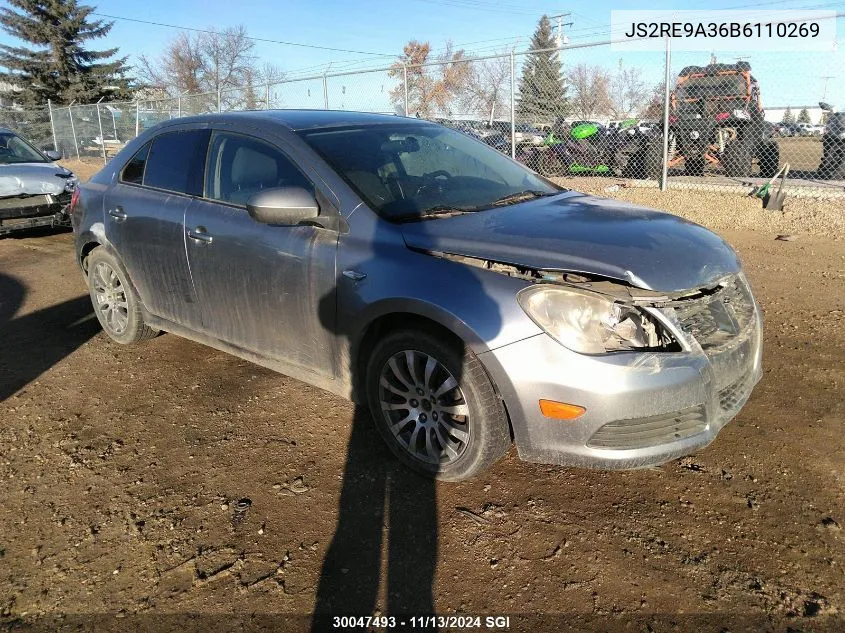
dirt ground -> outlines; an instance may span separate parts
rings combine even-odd
[[[510,615],[509,630],[774,631],[842,630],[845,625],[845,432],[845,246],[836,209],[796,208],[753,227],[741,215],[757,213],[758,202],[718,196],[657,199],[659,192],[621,190],[616,195],[706,220],[738,249],[765,315],[765,375],[740,415],[701,453],[657,468],[630,472],[600,472],[521,463],[514,452],[473,482],[434,485],[397,467],[359,410],[343,399],[169,334],[130,348],[112,343],[100,332],[72,256],[71,234],[42,232],[0,240],[0,576],[0,627],[9,630],[305,630],[316,607],[335,616],[366,609],[420,614],[433,604],[438,614]],[[314,630],[332,630],[332,621],[319,619]],[[799,235],[795,241],[775,241],[780,232]]]

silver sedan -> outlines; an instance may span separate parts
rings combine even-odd
[[[436,124],[400,117],[332,111],[273,111],[201,116],[165,122],[137,137],[79,191],[72,210],[77,255],[104,331],[118,343],[132,343],[167,331],[231,353],[367,405],[384,440],[403,463],[448,481],[471,477],[499,459],[514,442],[522,460],[603,468],[633,468],[664,462],[705,447],[744,404],[761,374],[761,317],[734,250],[709,230],[668,214],[563,189],[473,138]]]

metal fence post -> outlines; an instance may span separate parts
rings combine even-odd
[[[140,130],[140,106],[139,101],[136,100],[136,110],[135,133],[135,137],[139,136]]]
[[[511,155],[512,159],[515,159],[516,154],[515,141],[515,101],[516,97],[515,90],[515,58],[513,49],[510,54],[510,116],[511,120],[510,133]]]
[[[669,116],[671,83],[671,40],[667,35],[666,39],[665,62],[665,76],[664,80],[665,84],[664,93],[663,120],[662,159],[662,166],[660,182],[660,190],[665,192],[668,186],[667,180],[668,178],[668,161],[669,139]]]
[[[178,95],[177,110],[177,115],[180,119],[182,115],[182,95],[180,94]]]
[[[100,106],[100,101],[102,101],[102,97],[96,104],[98,123],[100,138],[101,150],[104,166],[107,162],[105,147],[105,140],[102,125]]]
[[[71,128],[75,151],[77,156],[77,159],[80,160],[80,154],[79,147],[75,130],[75,126],[73,121],[72,110],[72,106],[68,106],[68,113],[70,121]]]
[[[407,65],[403,63],[403,74],[404,96],[404,116],[407,117],[409,116],[409,91],[408,82]]]
[[[221,91],[219,87],[218,86],[217,95],[217,109],[218,113],[223,111],[222,110]]]
[[[329,108],[328,92],[327,79],[327,75],[325,72],[323,75],[323,82],[324,104],[324,109],[328,110]]]
[[[265,109],[270,109],[270,101],[271,85],[269,81],[267,82],[265,93]]]
[[[58,145],[57,143],[55,127],[53,113],[50,99],[48,99],[48,109],[51,127],[51,131],[53,140],[54,150],[58,152]]]

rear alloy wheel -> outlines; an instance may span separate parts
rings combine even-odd
[[[467,349],[458,350],[426,332],[414,331],[400,331],[389,335],[377,345],[370,359],[367,374],[368,402],[378,429],[392,451],[402,462],[427,475],[446,480],[463,480],[480,472],[503,455],[510,445],[510,435],[504,409],[478,359]]]
[[[138,299],[128,280],[126,273],[115,258],[100,246],[90,253],[87,262],[89,293],[96,316],[106,334],[114,341],[123,344],[127,344],[155,337],[159,333],[144,323]]]

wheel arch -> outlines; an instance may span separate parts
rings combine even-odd
[[[356,335],[349,337],[349,380],[352,398],[355,402],[364,403],[366,398],[361,379],[365,376],[367,361],[377,341],[391,331],[416,327],[449,338],[457,345],[465,345],[477,355],[490,350],[486,341],[468,324],[453,313],[440,306],[425,301],[401,299],[381,301],[370,306],[357,322],[361,325],[354,328]],[[497,394],[501,398],[500,392],[492,376],[487,372],[490,381]]]
[[[136,286],[123,261],[120,256],[107,240],[89,232],[80,236],[77,243],[82,245],[77,249],[78,257],[78,263],[87,279],[88,267],[87,260],[91,253],[97,248],[102,248],[113,257],[115,258],[132,290],[138,298],[138,302],[144,315],[148,313]]]
[[[469,326],[454,315],[440,308],[424,303],[415,303],[402,308],[379,310],[369,318],[359,330],[359,336],[352,341],[350,347],[350,382],[352,399],[357,403],[367,403],[364,381],[366,374],[366,366],[371,353],[380,339],[389,333],[397,330],[417,328],[432,334],[446,337],[458,345],[466,345],[475,355],[489,350],[486,344]],[[503,407],[510,434],[513,440],[513,427],[507,405],[494,379],[482,362],[480,363]]]

